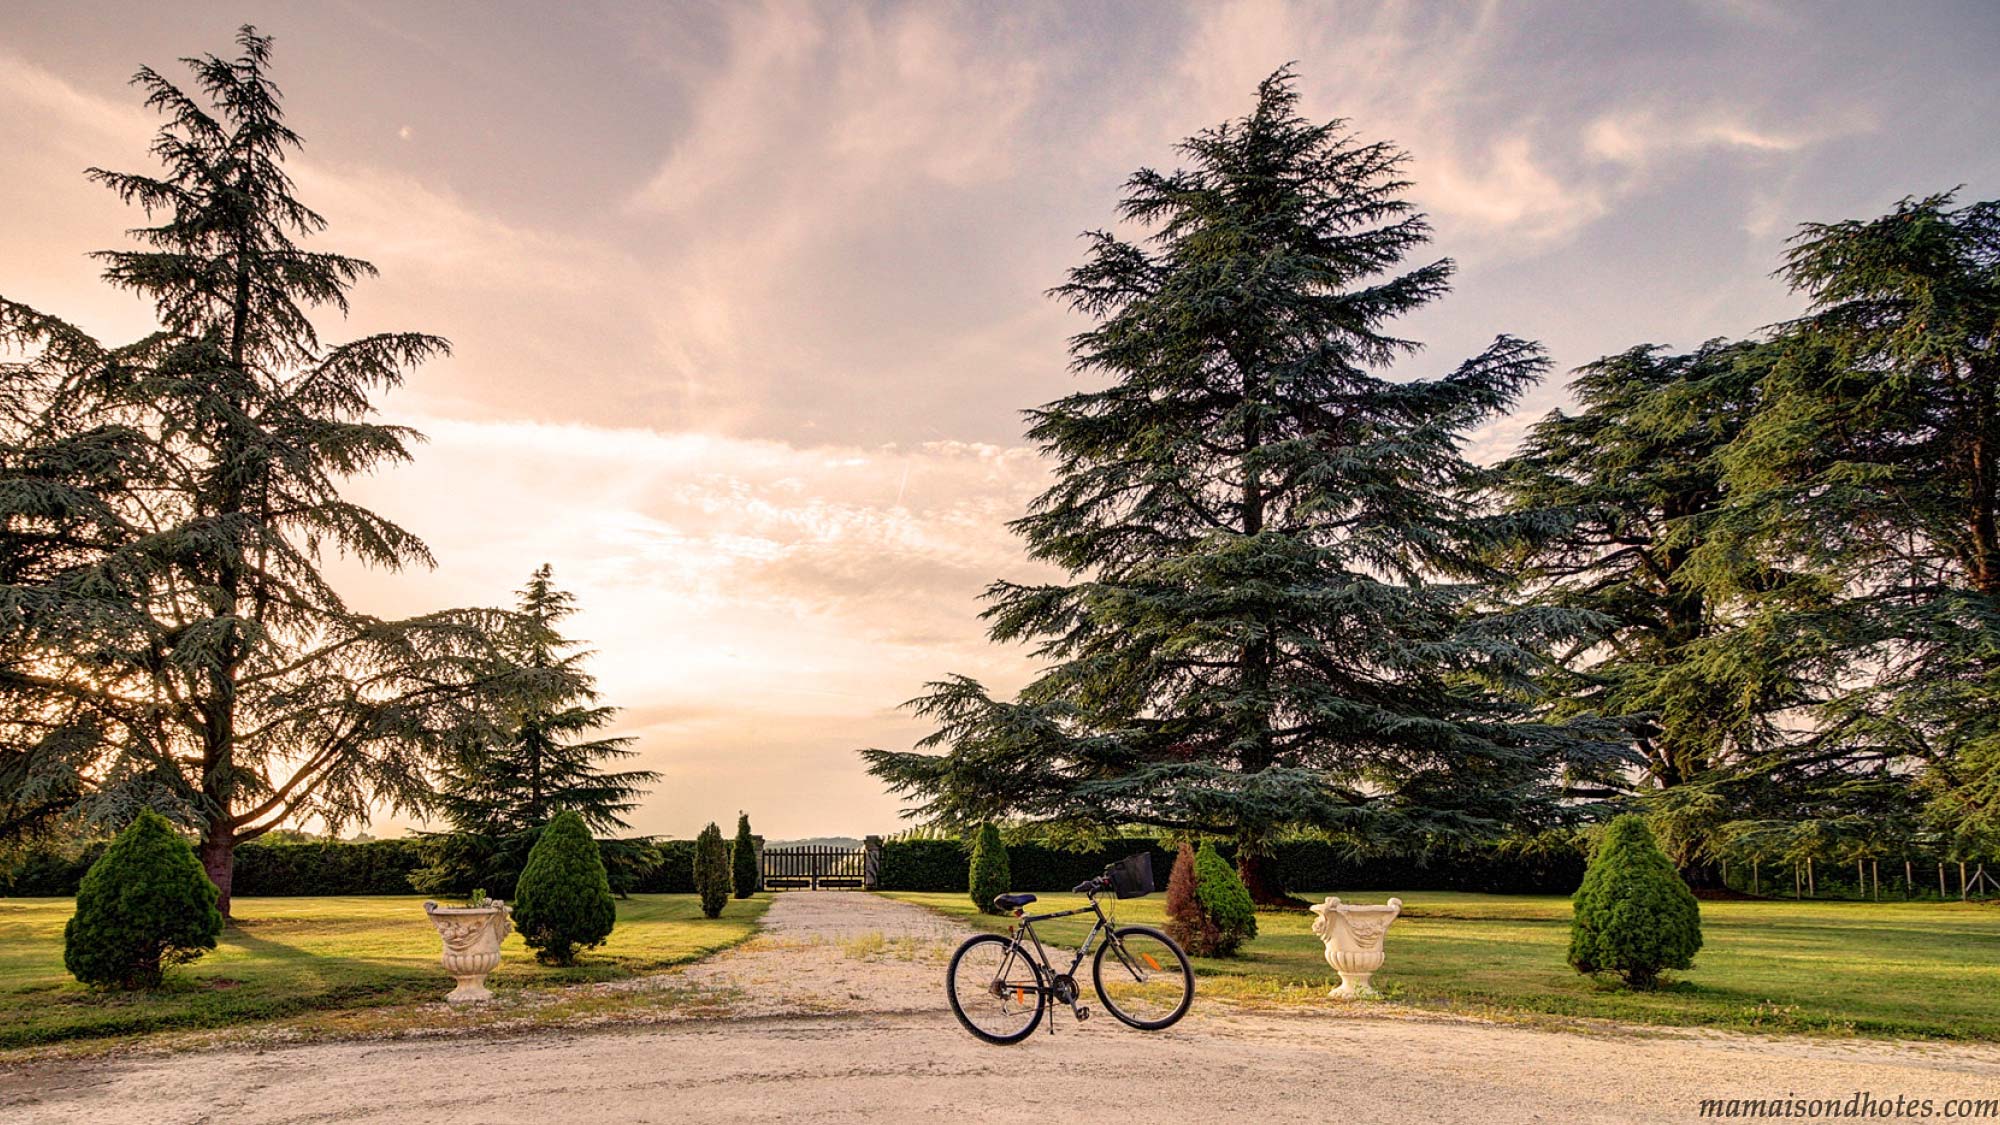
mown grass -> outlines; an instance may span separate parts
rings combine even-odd
[[[440,1000],[453,984],[439,966],[440,940],[421,909],[421,896],[239,898],[216,951],[170,972],[165,987],[126,995],[79,986],[63,969],[61,931],[74,910],[72,899],[0,899],[0,1048],[166,1030],[220,1027],[271,1020],[306,1013]],[[539,966],[516,933],[503,944],[503,963],[487,982],[496,992],[625,978],[694,960],[752,936],[769,896],[730,901],[720,919],[703,919],[693,895],[636,895],[618,902],[618,925],[604,946],[586,952],[576,967]]]
[[[1647,994],[1579,975],[1565,964],[1571,908],[1567,898],[1414,892],[1402,894],[1404,913],[1389,933],[1387,965],[1374,982],[1394,1001],[1423,1008],[1505,1016],[1599,1018],[1634,1023],[1885,1037],[2000,1040],[2000,908],[1982,904],[1738,901],[1702,903],[1704,946],[1692,970],[1672,975],[1666,987]],[[1335,980],[1305,912],[1259,912],[1260,935],[1240,960],[1196,960],[1204,992],[1241,998],[1318,1003]],[[966,895],[894,893],[890,896],[929,907],[991,929],[1004,929],[1008,920],[975,914]],[[1121,921],[1163,922],[1163,895],[1117,904]],[[1089,922],[1066,919],[1036,926],[1043,938],[1079,942]],[[1081,896],[1049,893],[1034,906],[1037,911],[1084,905]],[[1381,903],[1389,894],[1356,894],[1344,901]]]

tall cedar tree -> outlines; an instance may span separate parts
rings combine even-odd
[[[1802,684],[1816,702],[1816,726],[1775,764],[1803,786],[1836,794],[1875,793],[1871,800],[1801,801],[1787,835],[1856,843],[1880,834],[1882,814],[1913,775],[1930,798],[1929,813],[1960,854],[1989,853],[2000,841],[2000,425],[2000,201],[1955,207],[1953,193],[1906,200],[1878,219],[1804,225],[1781,274],[1810,301],[1809,314],[1782,327],[1773,343],[1779,355],[1761,384],[1759,407],[1723,458],[1732,500],[1694,562],[1711,589],[1750,599],[1753,614],[1717,659],[1733,661],[1751,676],[1780,672]]]
[[[1736,776],[1773,739],[1773,716],[1793,700],[1780,678],[1733,678],[1709,660],[1707,646],[1733,626],[1732,604],[1711,602],[1686,565],[1725,498],[1721,454],[1741,431],[1752,408],[1767,351],[1750,344],[1713,341],[1692,353],[1675,355],[1648,344],[1581,367],[1569,387],[1579,409],[1552,413],[1532,427],[1519,453],[1501,466],[1501,489],[1510,508],[1523,514],[1523,538],[1504,558],[1525,597],[1591,614],[1597,624],[1564,661],[1576,675],[1556,706],[1558,715],[1600,715],[1630,722],[1636,767],[1577,781],[1573,792],[1594,797],[1654,797],[1680,790],[1656,810],[1678,867],[1700,882],[1717,881],[1708,837],[1717,822],[1744,810],[1726,807],[1709,787]],[[1684,794],[1691,783],[1703,789],[1700,801]]]
[[[1430,228],[1403,198],[1403,152],[1300,117],[1289,69],[1261,83],[1253,112],[1182,143],[1186,169],[1133,175],[1120,217],[1153,233],[1144,244],[1100,231],[1058,295],[1096,323],[1071,342],[1076,369],[1105,383],[1030,412],[1030,434],[1056,463],[1060,480],[1014,525],[1035,557],[1068,571],[1067,584],[991,587],[991,636],[998,642],[1033,641],[1049,666],[1012,702],[996,701],[970,679],[943,680],[913,706],[940,726],[915,752],[864,751],[873,774],[921,800],[917,814],[953,826],[1003,818],[1097,829],[1129,824],[1236,837],[1244,879],[1259,902],[1284,900],[1267,848],[1275,832],[1299,824],[1428,846],[1466,840],[1555,813],[1554,775],[1564,754],[1616,752],[1523,718],[1522,700],[1548,634],[1570,628],[1560,611],[1481,612],[1480,597],[1493,577],[1480,557],[1500,532],[1476,509],[1483,476],[1459,451],[1465,431],[1506,410],[1547,366],[1539,346],[1505,336],[1440,380],[1397,382],[1376,372],[1418,348],[1388,326],[1448,291],[1448,259],[1395,273]]]
[[[450,735],[482,720],[477,690],[489,668],[486,635],[505,614],[453,610],[391,622],[351,611],[320,573],[327,548],[387,569],[432,561],[415,535],[340,497],[341,479],[406,459],[412,431],[371,421],[370,395],[401,383],[404,369],[447,349],[438,337],[396,332],[326,347],[307,315],[316,306],[345,312],[349,286],[374,271],[366,262],[300,247],[325,221],[296,199],[283,160],[298,145],[268,74],[272,41],[245,26],[237,59],[190,58],[195,94],[146,68],[134,80],[167,120],[151,150],[165,167],[159,176],[92,170],[90,176],[159,222],[132,232],[142,249],[102,252],[109,282],[152,300],[162,329],[131,346],[106,347],[69,324],[0,299],[0,347],[28,358],[0,366],[0,561],[0,773],[14,817],[61,804],[89,820],[119,824],[153,805],[200,829],[199,853],[227,911],[235,846],[287,820],[316,815],[333,827],[365,819],[374,802],[413,812],[428,805],[427,768]]]
[[[582,668],[590,653],[562,635],[557,627],[575,612],[575,597],[555,586],[550,565],[537,567],[518,597],[518,615],[499,640],[500,658],[510,689],[498,707],[497,726],[473,732],[486,735],[463,746],[445,769],[438,800],[439,810],[458,832],[498,838],[539,827],[560,811],[574,811],[596,833],[629,827],[622,817],[660,776],[652,771],[605,772],[601,767],[607,760],[630,757],[632,738],[588,737],[614,721],[618,708],[599,705],[593,677]]]

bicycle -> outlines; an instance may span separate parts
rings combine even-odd
[[[1104,1008],[1123,1024],[1142,1030],[1161,1030],[1179,1021],[1191,1007],[1194,985],[1192,968],[1185,952],[1163,931],[1144,925],[1113,926],[1096,897],[1108,889],[1123,899],[1153,892],[1150,856],[1142,854],[1109,866],[1104,874],[1072,889],[1089,897],[1089,906],[1031,916],[1023,909],[1038,898],[1029,892],[998,895],[993,902],[1018,920],[1008,935],[984,934],[971,937],[954,952],[945,975],[947,995],[956,1018],[975,1038],[1002,1046],[1027,1039],[1057,1003],[1069,1005],[1079,1023],[1090,1018],[1074,974],[1096,946],[1092,964],[1093,987]],[[1057,972],[1033,926],[1039,922],[1088,913],[1097,918],[1066,972]]]

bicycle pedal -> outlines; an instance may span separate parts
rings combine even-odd
[[[1091,1012],[1088,1007],[1080,1006],[1074,1009],[1075,1017],[1079,1023],[1086,1021],[1090,1018]]]

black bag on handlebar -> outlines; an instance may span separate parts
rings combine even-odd
[[[1155,886],[1150,853],[1141,852],[1111,865],[1105,870],[1117,899],[1142,897],[1154,893]]]

